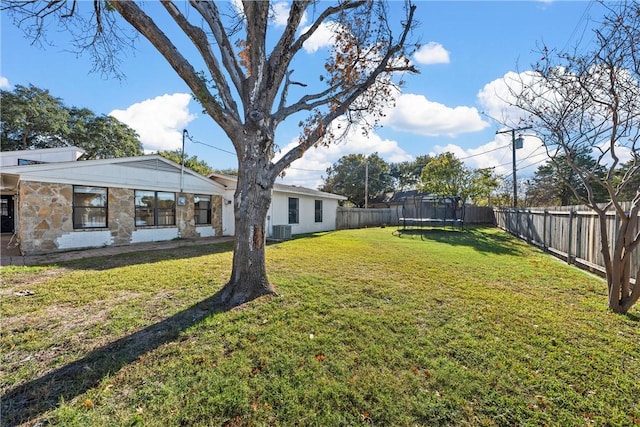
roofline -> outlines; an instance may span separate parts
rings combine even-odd
[[[290,185],[284,184],[274,183],[273,190],[282,192],[294,194],[309,195],[316,195],[339,200],[347,200],[348,198],[344,196],[332,193],[330,193],[306,187]],[[232,175],[228,175],[216,173],[212,173],[208,175],[210,178],[215,177],[222,179],[225,179],[230,181],[237,182],[237,176]]]
[[[151,160],[156,159],[174,167],[180,171],[181,165],[163,157],[158,154],[148,154],[148,155],[103,159],[99,159],[76,161],[56,162],[27,165],[13,166],[2,167],[2,173],[10,173],[19,175],[24,172],[38,172],[52,170],[66,169],[71,167],[126,163],[130,163],[142,160]],[[213,182],[223,190],[225,186],[198,173],[184,166],[184,172],[188,173],[199,179],[209,183]]]
[[[72,149],[75,151],[82,152],[84,155],[87,151],[77,146],[64,146],[66,147],[61,147],[41,148],[35,149],[17,150],[0,152],[0,156],[5,155],[14,154],[28,153],[32,154],[36,152],[40,152],[44,151],[48,152],[57,151],[71,151]]]

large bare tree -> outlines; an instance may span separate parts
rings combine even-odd
[[[328,144],[344,135],[345,125],[339,130],[330,124],[337,118],[346,118],[347,124],[374,125],[383,107],[391,101],[395,81],[400,82],[403,72],[417,72],[409,60],[408,37],[414,24],[415,5],[405,2],[402,22],[392,23],[385,2],[369,0],[322,2],[307,0],[291,1],[285,26],[272,26],[274,9],[269,1],[246,0],[229,3],[193,0],[186,2],[160,1],[161,7],[153,2],[96,0],[92,2],[68,1],[3,1],[3,7],[33,38],[41,37],[48,21],[55,20],[71,33],[79,50],[89,50],[93,55],[97,69],[117,72],[118,49],[132,40],[120,31],[127,28],[124,21],[153,45],[186,84],[205,111],[222,129],[233,143],[237,156],[239,173],[235,198],[235,244],[231,278],[222,291],[223,300],[231,307],[275,291],[267,276],[265,261],[265,222],[274,182],[294,160],[298,159],[311,147]],[[294,76],[294,58],[304,55],[303,44],[322,29],[333,31],[332,49],[322,69],[312,75]],[[276,129],[286,118],[300,120],[300,136],[296,146],[276,158]],[[170,26],[178,25],[180,37],[186,36],[193,46],[186,48],[180,44]],[[304,19],[309,19],[310,25],[303,28]],[[221,7],[236,8],[225,13]],[[186,52],[197,52],[188,58]],[[79,10],[88,6],[90,11]]]
[[[528,113],[528,122],[542,138],[551,161],[559,168],[568,166],[571,170],[570,179],[565,179],[565,184],[572,189],[576,197],[595,211],[599,220],[601,252],[603,256],[608,286],[609,308],[615,312],[626,313],[640,297],[640,269],[631,272],[633,252],[640,246],[640,235],[638,215],[640,211],[640,188],[629,189],[640,173],[640,53],[637,48],[640,37],[640,4],[635,1],[611,7],[601,25],[595,32],[595,49],[588,51],[559,52],[545,47],[535,72],[510,84],[516,105]],[[607,212],[615,210],[618,220],[613,235],[607,233]],[[579,160],[585,152],[591,153],[595,161],[586,163]],[[604,192],[608,201],[599,204],[597,195]],[[622,162],[628,162],[620,174]],[[629,201],[623,195],[633,195]]]

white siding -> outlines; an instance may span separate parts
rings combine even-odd
[[[272,193],[272,201],[267,216],[266,224],[268,237],[272,237],[274,225],[291,225],[292,234],[300,234],[334,230],[336,225],[336,213],[339,200],[347,200],[344,197],[300,187],[275,184]],[[233,201],[236,185],[236,177],[213,174],[211,178],[226,186],[223,198],[223,235],[234,235],[235,231],[234,206]],[[288,207],[289,197],[299,198],[299,224],[288,224]],[[315,223],[315,200],[321,200],[323,204],[323,215],[322,222]]]
[[[76,147],[61,147],[59,148],[55,148],[31,150],[12,151],[0,152],[0,165],[4,167],[7,166],[17,166],[20,159],[21,160],[29,160],[38,162],[49,163],[76,161],[81,155],[85,153],[83,149]]]
[[[179,192],[182,188],[185,193],[221,195],[224,190],[223,186],[186,168],[181,175],[180,166],[155,155],[127,158],[109,159],[43,164],[27,166],[3,168],[3,172],[19,174],[22,180],[66,184],[75,184],[148,190]]]
[[[335,230],[336,214],[338,203],[336,199],[323,198],[319,196],[315,197],[310,195],[297,194],[274,192],[270,212],[270,219],[268,223],[269,231],[269,235],[271,235],[273,225],[291,225],[292,234],[300,234],[317,232]],[[290,197],[299,199],[298,224],[289,224],[288,209]],[[323,213],[322,222],[315,222],[315,200],[321,200],[323,205]]]
[[[234,200],[234,193],[235,189],[227,189],[223,195],[222,210],[222,220],[223,236],[233,236],[235,233],[235,216],[233,200]]]

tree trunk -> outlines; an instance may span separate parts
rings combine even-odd
[[[222,291],[222,299],[227,306],[231,307],[239,305],[264,295],[276,293],[267,276],[265,259],[266,229],[266,217],[271,203],[273,182],[269,179],[265,170],[259,161],[241,165],[234,199],[235,207],[235,239],[231,278]]]
[[[632,238],[633,234],[629,217],[622,217],[620,226],[618,229],[612,256],[608,258],[604,251],[609,251],[606,236],[602,241],[602,250],[605,257],[605,265],[607,276],[609,295],[609,309],[616,313],[625,314],[636,303],[640,296],[640,289],[637,281],[635,286],[631,284],[631,266]],[[602,235],[606,235],[605,226],[605,220],[601,219],[601,231]],[[640,270],[635,276],[640,277]]]

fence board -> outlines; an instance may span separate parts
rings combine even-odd
[[[604,272],[604,258],[601,251],[599,219],[596,214],[585,206],[568,206],[546,209],[510,209],[494,208],[496,226],[532,244],[547,250],[571,264],[575,263],[599,272]],[[619,225],[619,217],[614,210],[607,212],[606,231],[612,246],[615,242],[611,240],[616,236],[616,231]],[[640,267],[640,248],[636,248],[632,255],[631,266],[633,273]],[[635,227],[636,233],[640,228],[640,214],[635,220]],[[623,205],[623,209],[627,210],[631,208],[631,203]]]
[[[399,218],[402,214],[402,206],[397,207],[365,209],[357,208],[338,207],[336,215],[336,229],[351,229],[387,225],[399,225]],[[494,212],[492,207],[465,206],[464,224],[494,224]]]

